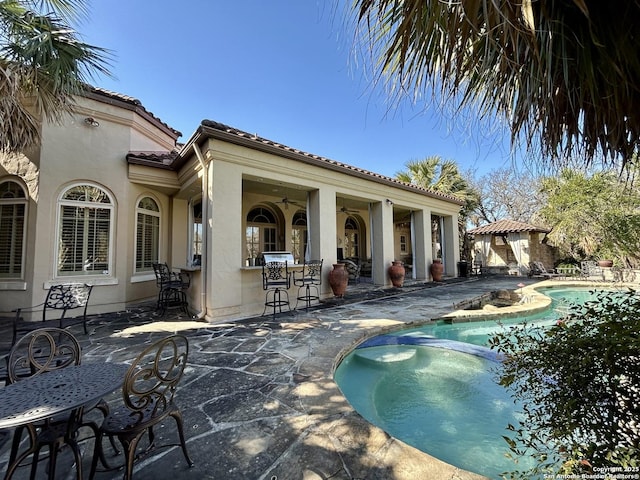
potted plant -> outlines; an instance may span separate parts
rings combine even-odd
[[[597,261],[598,265],[598,266],[603,267],[609,268],[613,266],[613,260],[607,259],[602,259]]]

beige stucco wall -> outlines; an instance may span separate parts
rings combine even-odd
[[[134,277],[135,210],[137,202],[142,196],[149,195],[159,203],[161,210],[162,237],[161,247],[164,257],[169,246],[171,202],[167,195],[144,186],[127,181],[127,163],[125,157],[130,150],[166,151],[173,147],[174,141],[169,135],[132,111],[86,98],[79,98],[76,112],[65,118],[61,125],[44,123],[42,130],[42,144],[39,150],[29,154],[29,164],[18,166],[18,161],[5,160],[0,168],[0,177],[13,174],[31,183],[36,176],[36,188],[31,188],[28,212],[26,255],[27,263],[24,274],[24,290],[11,295],[0,295],[0,310],[8,311],[19,306],[37,305],[43,301],[48,287],[53,283],[80,281],[94,284],[89,312],[94,313],[121,309],[129,302],[155,296],[155,280],[147,275],[145,281]],[[97,185],[110,194],[114,207],[112,222],[113,233],[112,250],[112,270],[106,275],[69,276],[56,277],[57,200],[66,187],[79,183],[89,183]],[[91,127],[84,120],[89,116],[98,122],[99,126]]]

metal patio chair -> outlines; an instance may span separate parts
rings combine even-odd
[[[291,310],[289,301],[288,290],[291,286],[291,273],[288,269],[288,262],[271,261],[263,264],[262,268],[263,290],[266,291],[265,298],[265,307],[262,315],[264,316],[268,308],[272,306],[273,312],[273,317],[275,318],[277,308],[281,314],[283,305],[286,306]],[[285,298],[281,297],[284,292]],[[271,293],[271,301],[269,298]]]
[[[125,376],[122,392],[123,404],[113,409],[107,416],[98,431],[95,443],[95,450],[89,478],[93,479],[97,469],[98,459],[104,456],[102,441],[103,436],[107,435],[118,438],[124,450],[125,459],[124,466],[124,479],[128,480],[132,478],[137,447],[144,434],[148,431],[149,443],[143,454],[155,448],[155,437],[153,428],[170,417],[175,421],[183,454],[189,466],[193,466],[193,462],[188,454],[185,439],[182,414],[174,399],[178,384],[183,375],[188,355],[188,340],[182,335],[174,335],[165,338],[151,345],[139,354],[129,368]]]
[[[299,286],[298,291],[296,305],[296,309],[300,300],[305,301],[305,307],[308,311],[312,301],[319,300],[320,296],[319,291],[319,287],[322,282],[322,271],[323,260],[312,260],[304,263],[302,272],[293,271],[293,281],[294,285]],[[315,294],[312,295],[311,288],[315,289]],[[304,295],[301,295],[301,291],[304,287]]]
[[[81,314],[76,318],[80,318],[83,325],[84,333],[87,334],[87,309],[93,285],[78,283],[52,285],[49,289],[45,301],[38,305],[27,308],[19,308],[15,310],[15,316],[13,322],[13,329],[12,346],[16,341],[19,333],[24,332],[29,332],[50,325],[55,325],[59,328],[64,328],[64,321],[70,318],[66,316],[68,312],[78,309],[81,310]],[[39,311],[39,307],[42,307],[42,322],[24,321],[21,314]],[[52,318],[59,315],[58,319]],[[58,314],[53,316],[52,312]]]
[[[190,276],[186,273],[176,272],[172,271],[166,263],[152,263],[158,289],[157,303],[156,308],[163,313],[170,307],[178,307],[188,314],[188,304],[185,291],[190,287]]]

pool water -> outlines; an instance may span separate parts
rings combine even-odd
[[[495,320],[453,324],[440,323],[401,331],[371,339],[349,354],[336,370],[335,379],[352,406],[366,419],[395,437],[433,456],[458,467],[493,478],[499,478],[502,472],[533,467],[521,458],[517,464],[505,455],[510,451],[502,436],[510,433],[505,429],[509,423],[516,425],[519,417],[520,406],[514,402],[507,391],[494,381],[500,364],[497,355],[486,347],[489,338],[497,331],[507,325],[527,321],[542,325],[554,323],[558,317],[557,306],[572,303],[581,303],[593,297],[588,289],[555,288],[541,292],[553,299],[548,311],[516,319],[501,320],[502,325]]]

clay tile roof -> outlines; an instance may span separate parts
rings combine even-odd
[[[255,148],[271,147],[288,153],[292,153],[296,155],[298,159],[305,159],[311,163],[327,168],[331,168],[358,176],[362,176],[372,178],[381,182],[409,190],[416,191],[435,198],[445,199],[463,206],[464,201],[452,195],[434,191],[427,189],[389,177],[357,167],[346,164],[320,156],[302,151],[259,136],[254,134],[243,131],[216,121],[208,120],[202,120],[201,126],[228,134],[228,135],[243,139],[255,144]]]
[[[182,133],[174,129],[160,119],[144,107],[139,99],[126,95],[108,90],[103,88],[86,85],[86,89],[83,96],[107,103],[117,103],[129,105],[131,109],[136,111],[146,117],[153,123],[173,134],[175,138],[180,137]]]
[[[480,235],[485,234],[502,234],[522,232],[536,232],[549,233],[550,229],[512,220],[500,220],[495,222],[469,230],[468,234],[476,234]]]
[[[178,151],[172,151],[132,151],[127,154],[126,158],[129,163],[152,166],[163,168],[170,169],[172,163],[178,155]]]

